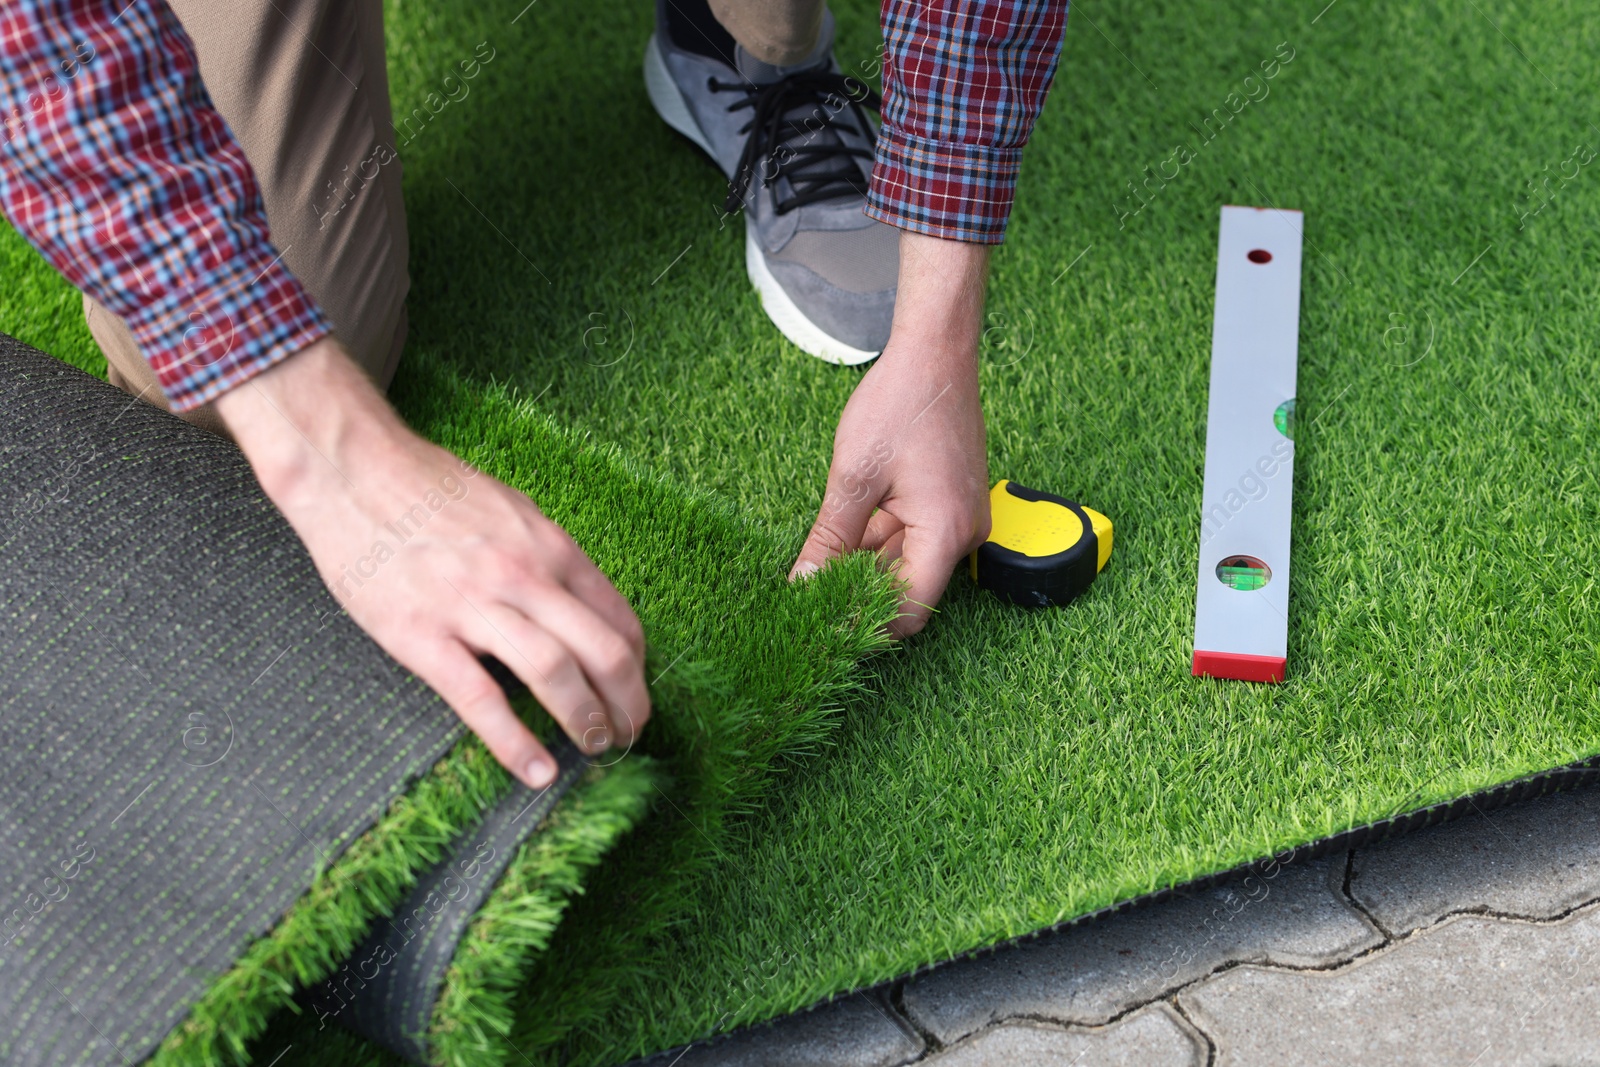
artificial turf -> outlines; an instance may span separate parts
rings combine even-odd
[[[1600,491],[1588,455],[1597,427],[1600,207],[1593,63],[1600,31],[1579,5],[1158,3],[1074,8],[1055,90],[1027,152],[1010,237],[994,258],[982,373],[992,473],[1082,499],[1117,522],[1116,553],[1091,593],[1067,610],[1028,613],[996,603],[959,576],[927,632],[869,666],[870,699],[852,699],[836,721],[816,710],[843,694],[860,633],[808,659],[771,645],[827,637],[833,620],[795,609],[780,579],[819,501],[836,414],[860,375],[807,358],[776,335],[743,278],[740,220],[721,218],[718,174],[651,114],[637,73],[650,5],[603,9],[511,3],[388,6],[396,116],[408,116],[481,41],[496,51],[466,96],[410,128],[402,146],[413,247],[412,337],[398,402],[429,435],[482,453],[580,535],[654,623],[693,633],[742,711],[696,702],[691,722],[660,716],[652,743],[673,768],[672,794],[594,875],[519,989],[495,1008],[511,1029],[488,1059],[608,1063],[725,1030],[1333,832],[1600,752],[1595,584]],[[1223,202],[1294,207],[1306,212],[1288,682],[1270,688],[1189,677],[1217,208]],[[32,264],[9,269],[1,327],[51,351],[84,351],[75,305]],[[841,64],[870,76],[877,52],[874,8],[838,4]],[[288,1026],[306,1063],[380,1058],[346,1039],[313,1038]],[[721,577],[702,540],[676,554],[662,546],[701,527],[708,515],[740,565]],[[625,495],[644,485],[660,510],[643,517]]]

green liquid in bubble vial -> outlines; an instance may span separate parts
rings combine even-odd
[[[1234,590],[1245,591],[1259,590],[1267,585],[1271,577],[1271,572],[1265,562],[1250,556],[1234,556],[1220,561],[1216,569],[1218,579],[1225,585]]]

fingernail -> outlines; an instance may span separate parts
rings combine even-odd
[[[610,739],[609,732],[603,728],[592,728],[583,735],[583,742],[586,749],[591,753],[597,753],[605,751],[610,746]]]
[[[554,764],[544,759],[537,758],[529,763],[527,771],[527,778],[532,788],[543,789],[547,787],[555,780],[557,771]]]
[[[808,578],[820,569],[818,565],[811,561],[805,561],[796,565],[791,574],[791,580]]]

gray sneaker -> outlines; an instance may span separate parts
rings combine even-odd
[[[854,366],[878,356],[889,337],[897,282],[899,230],[868,218],[862,211],[873,161],[876,125],[866,110],[879,107],[878,97],[863,82],[843,76],[832,57],[833,17],[826,9],[818,47],[801,64],[780,68],[758,61],[735,44],[731,61],[686,50],[673,41],[658,4],[657,27],[644,52],[644,74],[650,100],[665,122],[701,147],[730,179],[725,212],[745,211],[747,272],[771,321],[801,349],[829,362]]]

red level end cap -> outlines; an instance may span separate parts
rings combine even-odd
[[[1193,658],[1193,675],[1256,682],[1282,682],[1285,676],[1286,658],[1226,652],[1207,651],[1196,649]]]

